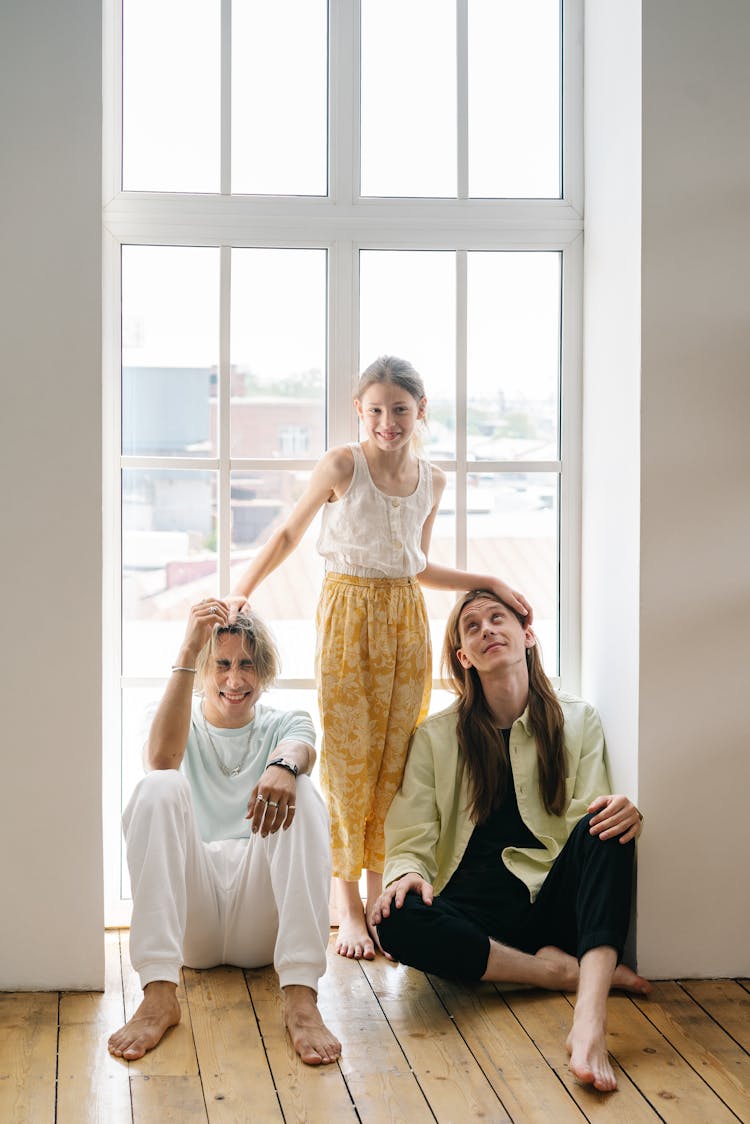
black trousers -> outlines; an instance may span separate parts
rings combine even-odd
[[[592,947],[613,946],[621,957],[629,922],[635,843],[621,844],[617,838],[604,841],[589,834],[590,815],[578,822],[549,872],[534,902],[530,902],[527,888],[500,863],[496,881],[491,874],[481,880],[463,878],[460,868],[430,906],[424,904],[419,893],[409,892],[401,909],[393,908],[377,927],[381,946],[398,961],[445,978],[469,981],[479,980],[486,971],[491,938],[531,954],[546,945],[555,945],[579,959]]]

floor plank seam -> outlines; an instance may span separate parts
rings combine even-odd
[[[190,1025],[190,1035],[196,1064],[197,1072],[206,1119],[210,1120],[209,1106],[207,1100],[206,1090],[204,1084],[201,1063],[195,1039],[192,1014],[189,991],[185,983],[183,970],[180,969],[181,984]]]
[[[460,1028],[455,1017],[448,1008],[439,991],[435,986],[432,978],[430,974],[426,973],[427,979],[438,1000],[448,1016],[480,1071],[489,1085],[503,1110],[511,1121],[513,1120],[512,1115],[497,1091],[490,1077],[485,1070],[482,1064],[470,1045]]]
[[[669,1038],[653,1021],[649,1016],[647,1011],[637,1006],[634,1002],[634,1005],[669,1046],[681,1059],[689,1068],[703,1083],[710,1092],[727,1110],[732,1115],[743,1124],[742,1120],[727,1102],[719,1091],[713,1087],[710,1083],[689,1060],[681,1051],[679,1047],[673,1042]],[[735,1040],[724,1027],[712,1018],[713,1022],[746,1053],[740,1043]],[[700,1003],[696,1001],[693,997],[686,993],[691,1001],[695,1002],[696,1006],[711,1018],[710,1012],[706,1011]],[[622,1066],[618,1059],[618,1064]]]
[[[286,1118],[284,1112],[277,1081],[268,1055],[268,1051],[265,1039],[262,1030],[259,1017],[254,1004],[248,976],[248,970],[243,969],[242,973],[250,1005],[255,1021],[257,1031],[264,1055],[278,1105],[281,1120],[285,1122]]]
[[[717,1019],[707,1007],[692,995],[688,989],[683,986],[683,981],[677,979],[676,983],[685,993],[690,1000],[696,1004],[711,1020],[718,1027],[748,1056],[750,1056],[750,1051]],[[747,990],[743,985],[739,979],[730,981],[738,984],[743,990]]]
[[[438,1118],[433,1110],[432,1106],[404,1047],[390,1022],[372,982],[361,964],[357,961],[359,969],[372,993],[383,1018],[401,1053],[418,1088],[433,1119],[437,1122]]]
[[[579,1111],[584,1119],[588,1119],[560,1074],[557,1068],[552,1065],[538,1045],[534,1038],[511,1005],[507,1002],[505,991],[493,983],[495,990],[512,1016],[534,1047],[544,1063],[564,1090],[569,1100]],[[549,993],[558,994],[570,1002],[566,993],[562,992]]]

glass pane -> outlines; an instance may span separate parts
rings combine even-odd
[[[234,249],[232,255],[231,352],[231,446],[232,456],[318,458],[325,448],[326,295],[326,254],[325,250],[267,249]]]
[[[172,192],[219,192],[220,184],[220,0],[123,0],[123,189]]]
[[[559,0],[535,0],[521,4],[514,0],[469,0],[469,188],[471,196],[492,197],[559,197],[561,193],[560,121],[561,117],[561,33]]]
[[[285,562],[266,578],[251,597],[251,604],[271,626],[279,644],[285,678],[314,679],[315,612],[323,577],[323,562],[316,550],[319,527],[319,515],[307,530],[302,540]],[[235,583],[249,562],[274,531],[286,518],[309,481],[310,471],[279,470],[275,471],[233,472],[231,477],[232,533],[231,584]]]
[[[232,0],[232,189],[233,193],[323,195],[327,193],[327,4],[322,0]]]
[[[455,456],[455,253],[439,251],[363,251],[360,255],[360,367],[364,370],[378,355],[391,354],[408,359],[421,374],[426,388],[428,425],[423,440],[427,454],[433,459]]]
[[[123,471],[122,559],[123,643],[123,673],[132,676],[162,676],[168,674],[178,651],[190,606],[202,598],[217,593],[215,473],[204,471],[157,470],[130,469]]]
[[[456,166],[456,17],[454,0],[361,0],[361,132],[362,140],[361,191],[366,196],[455,196],[457,189]]]
[[[561,260],[558,252],[474,252],[468,254],[468,455],[473,460],[557,460],[559,444],[559,424]]]
[[[468,569],[494,574],[525,594],[534,609],[534,628],[542,648],[546,672],[550,675],[558,675],[558,476],[550,473],[528,474],[521,472],[509,474],[476,473],[469,476],[466,483],[468,511]]]
[[[125,246],[122,251],[122,442],[124,455],[149,455],[216,456],[215,398],[218,363],[219,317],[219,258],[217,249]]]

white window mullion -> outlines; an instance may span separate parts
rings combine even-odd
[[[351,0],[330,0],[329,9],[329,195],[338,206],[348,206],[359,193],[359,140],[360,134],[359,107],[359,3]]]
[[[121,247],[118,241],[105,233],[103,240],[103,356],[103,456],[103,560],[102,605],[103,635],[102,666],[103,679],[102,724],[103,814],[105,823],[119,824],[122,806],[121,768],[122,688],[122,628],[121,611],[122,593],[121,478],[121,397],[120,393],[121,345]],[[107,924],[128,924],[129,908],[121,905],[119,878],[107,877],[105,881],[105,907]],[[122,834],[118,831],[104,833],[104,862],[107,873],[118,871],[121,865]]]
[[[217,435],[219,462],[217,508],[217,525],[218,579],[220,596],[230,592],[231,513],[230,408],[230,357],[231,281],[231,248],[223,245],[220,250],[219,345],[218,412],[218,430]]]
[[[222,195],[231,195],[231,165],[232,161],[231,150],[232,126],[231,96],[232,90],[232,0],[221,0],[221,28],[220,32],[221,50],[221,63],[220,70],[221,80],[220,105],[221,109],[220,138],[220,191]]]
[[[467,297],[468,292],[467,275],[467,251],[459,250],[456,254],[456,460],[455,482],[456,504],[456,565],[463,570],[467,565],[468,548],[467,533],[467,502],[466,487],[467,465],[467,357],[468,320]]]
[[[582,311],[581,302],[583,259],[583,236],[562,254],[561,363],[562,394],[561,405],[560,542],[560,676],[567,689],[576,692],[580,690],[581,638],[581,499],[582,477],[581,453],[582,431]]]
[[[459,199],[467,199],[469,195],[468,163],[469,159],[468,146],[468,0],[457,0],[456,13],[457,20],[456,29],[456,42],[457,50],[456,67],[457,89],[457,195]]]
[[[358,250],[351,241],[337,241],[331,247],[328,258],[328,375],[327,383],[328,397],[328,447],[356,440],[357,428],[352,403],[359,361],[358,350],[358,299],[359,287]]]
[[[562,51],[563,55],[562,80],[562,158],[563,180],[562,189],[563,199],[582,217],[584,208],[583,160],[583,85],[581,77],[583,69],[583,6],[579,0],[561,0]]]

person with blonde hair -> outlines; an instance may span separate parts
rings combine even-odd
[[[391,801],[400,784],[411,733],[428,711],[432,674],[429,625],[421,586],[460,591],[479,584],[491,588],[531,620],[529,603],[506,584],[490,575],[468,573],[428,561],[431,535],[446,477],[418,453],[417,436],[426,414],[427,398],[421,377],[407,360],[385,355],[369,366],[361,376],[354,402],[365,439],[327,451],[313,470],[308,486],[285,522],[272,534],[234,586],[233,593],[245,598],[294,551],[317,512],[323,510],[318,549],[325,560],[326,574],[317,612],[316,670],[322,733],[320,780],[331,818],[332,854],[339,927],[335,950],[346,957],[373,959],[374,944],[365,915],[381,892],[384,855],[383,823]],[[363,912],[358,881],[365,870],[367,906]]]
[[[227,602],[209,597],[192,607],[184,639],[163,696],[149,720],[143,753],[147,773],[134,792],[122,818],[133,899],[130,952],[144,992],[142,1003],[129,1021],[109,1038],[110,1053],[132,1061],[154,1048],[181,1016],[176,994],[182,965],[200,969],[226,964],[253,969],[273,962],[284,997],[285,1023],[297,1054],[309,1065],[332,1063],[341,1055],[341,1045],[323,1022],[317,1006],[317,986],[326,966],[330,858],[327,811],[309,776],[315,760],[315,732],[308,713],[277,710],[258,701],[278,675],[278,655],[267,626],[254,613],[235,614],[231,625]]]
[[[628,928],[635,840],[641,831],[642,815],[625,795],[611,794],[601,722],[593,706],[577,697],[554,690],[543,669],[534,633],[527,623],[492,591],[479,589],[460,597],[447,623],[443,654],[446,679],[458,698],[450,708],[425,720],[414,735],[401,787],[386,819],[385,889],[370,915],[382,948],[392,958],[435,975],[466,981],[483,980],[577,991],[574,1019],[567,1043],[573,1076],[603,1091],[614,1090],[616,1081],[606,1048],[606,998],[612,986],[646,995],[651,984],[620,962]]]

